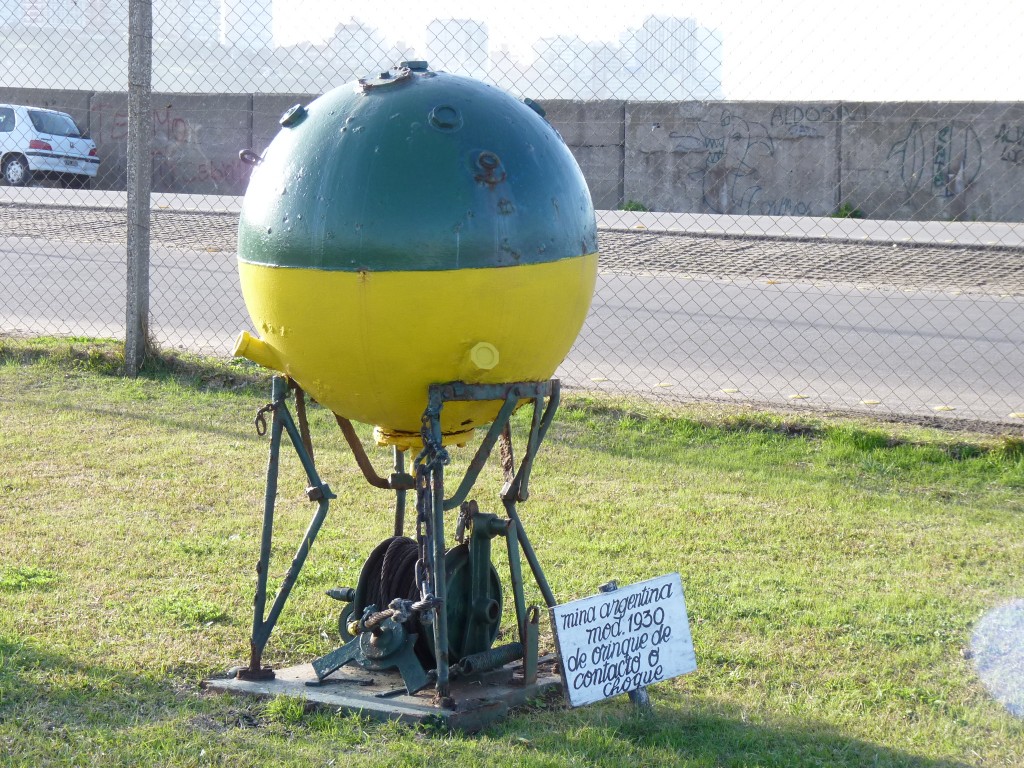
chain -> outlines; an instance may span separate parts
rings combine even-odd
[[[421,436],[424,446],[416,459],[417,466],[422,462],[427,468],[432,469],[438,466],[447,466],[450,462],[450,457],[442,442],[434,438],[433,424],[440,421],[439,408],[428,407],[421,418]]]
[[[277,408],[277,403],[268,403],[260,408],[257,412],[254,421],[256,431],[258,435],[262,437],[266,434],[267,428],[266,418],[265,417],[266,413],[275,413]]]
[[[432,524],[433,501],[430,480],[431,471],[425,463],[420,462],[418,457],[415,471],[417,499],[416,503],[417,513],[416,530],[418,550],[419,555],[415,567],[415,578],[420,591],[421,601],[434,601],[432,585],[432,553],[430,543]],[[430,613],[425,613],[423,619],[429,621]]]
[[[415,465],[417,500],[417,542],[419,549],[419,557],[415,566],[416,580],[420,588],[421,600],[425,603],[436,603],[433,582],[433,536],[438,534],[433,530],[434,500],[432,477],[436,469],[446,466],[450,461],[450,456],[440,441],[434,438],[433,425],[440,420],[439,408],[428,407],[421,419],[421,435],[424,445],[423,449],[416,458]],[[430,612],[425,612],[422,616],[424,621],[430,621]]]

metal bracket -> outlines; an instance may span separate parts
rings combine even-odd
[[[312,666],[319,682],[341,667],[353,661],[368,669],[381,670],[397,668],[410,695],[426,687],[433,679],[423,668],[414,651],[417,635],[407,633],[399,621],[387,611],[377,612],[375,606],[368,606],[362,623],[366,627],[355,638],[339,648],[313,661]]]
[[[521,547],[548,607],[555,605],[555,599],[517,513],[516,504],[528,498],[528,482],[536,454],[551,423],[560,398],[560,382],[554,379],[548,381],[481,384],[454,382],[431,385],[428,391],[428,404],[422,418],[423,451],[415,458],[418,521],[427,528],[421,538],[423,570],[417,574],[422,594],[432,589],[438,600],[444,602],[446,586],[444,546],[444,511],[462,506],[499,439],[504,442],[503,460],[506,482],[501,495],[509,520],[506,536],[509,543],[511,575],[521,644],[526,645],[528,632],[521,572],[518,555]],[[441,415],[444,404],[452,401],[500,401],[502,405],[487,431],[454,494],[449,499],[444,496],[444,468],[448,461],[442,438]],[[446,610],[438,609],[433,618],[434,647],[436,658],[438,700],[444,701],[449,698],[448,631]],[[533,402],[533,412],[526,450],[518,471],[513,474],[509,421],[522,400]]]

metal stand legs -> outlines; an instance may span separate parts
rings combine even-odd
[[[263,679],[273,677],[273,670],[262,666],[262,654],[269,637],[327,514],[330,500],[336,497],[327,484],[322,482],[317,473],[302,436],[285,404],[287,381],[280,376],[273,379],[272,402],[259,411],[256,418],[257,431],[264,435],[266,430],[265,414],[269,411],[273,415],[265,497],[265,505],[261,541],[260,556],[257,566],[257,579],[251,640],[250,667],[240,669],[236,676],[241,679]],[[281,441],[283,432],[286,432],[308,478],[307,497],[318,505],[316,510],[275,597],[269,613],[264,617],[267,595],[267,580],[271,549]]]
[[[537,609],[526,607],[520,555],[524,555],[548,607],[556,603],[516,509],[517,504],[528,499],[528,483],[535,457],[560,401],[558,380],[484,385],[455,382],[430,386],[421,432],[424,447],[414,459],[412,475],[406,473],[404,452],[394,449],[393,473],[387,478],[376,475],[348,419],[336,418],[366,479],[374,486],[395,491],[395,536],[401,536],[405,525],[406,492],[416,490],[416,540],[420,551],[415,573],[421,599],[415,608],[434,636],[436,702],[447,709],[455,706],[451,698],[444,511],[462,507],[494,448],[500,442],[505,481],[500,496],[509,519],[493,529],[506,537],[519,640],[527,678],[536,678],[537,636]],[[266,434],[266,413],[273,414],[260,553],[253,610],[250,664],[236,674],[242,680],[274,677],[271,668],[262,666],[262,652],[327,514],[330,500],[336,497],[316,473],[301,398],[296,401],[301,423],[297,426],[286,405],[288,381],[275,376],[271,403],[261,408],[256,418],[257,432]],[[307,497],[318,506],[267,613],[267,581],[271,550],[281,442],[286,433],[308,478]],[[445,498],[445,467],[450,463],[441,428],[441,415],[444,404],[453,401],[498,401],[502,404],[451,498]],[[514,411],[522,403],[532,403],[533,410],[525,452],[519,468],[515,471],[509,423]]]

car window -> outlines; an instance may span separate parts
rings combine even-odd
[[[13,109],[9,107],[0,107],[0,132],[11,132],[14,127],[15,118]]]
[[[28,110],[29,117],[36,130],[41,133],[60,136],[79,137],[80,133],[73,120],[67,115],[59,113]]]

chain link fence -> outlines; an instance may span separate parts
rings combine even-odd
[[[597,293],[582,335],[558,374],[569,387],[675,400],[719,400],[1016,423],[1024,414],[1024,109],[1020,85],[994,76],[996,62],[1015,51],[1023,11],[1009,3],[962,21],[967,40],[975,23],[990,22],[982,46],[918,60],[939,28],[933,18],[869,4],[856,10],[808,8],[788,18],[748,4],[706,9],[709,20],[672,15],[653,2],[607,9],[564,3],[475,12],[460,2],[367,11],[362,21],[328,3],[257,0],[152,0],[151,157],[128,157],[128,0],[0,2],[5,78],[0,91],[0,264],[0,333],[125,337],[127,189],[130,164],[144,162],[152,172],[149,332],[155,344],[227,356],[239,331],[252,330],[240,295],[235,264],[237,218],[249,171],[238,150],[267,148],[287,107],[403,61],[423,58],[435,69],[471,76],[540,102],[581,165],[598,212],[600,265]],[[838,29],[850,51],[835,51]]]

